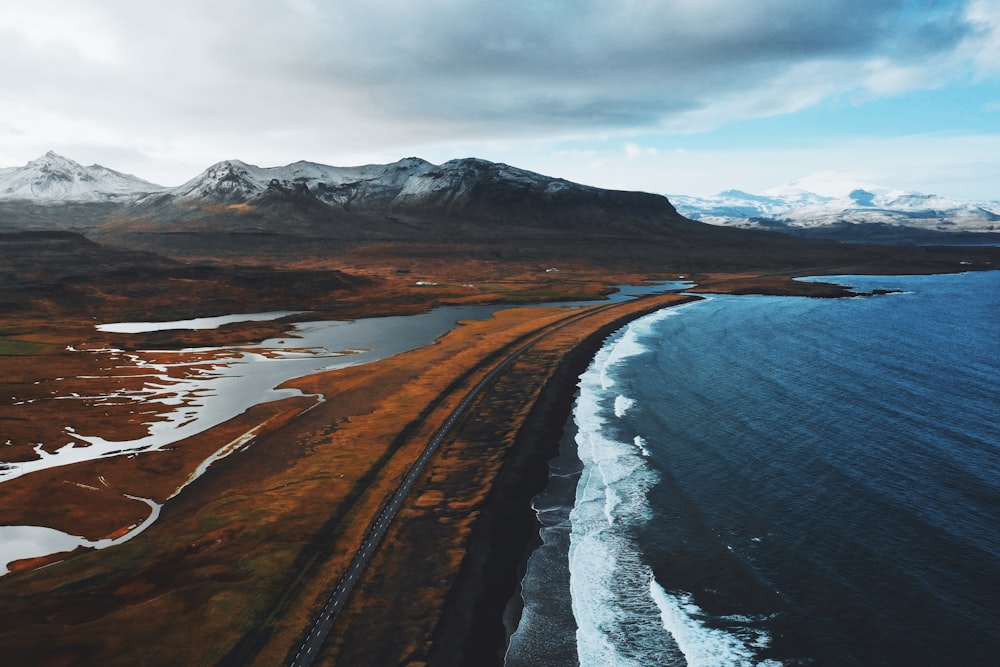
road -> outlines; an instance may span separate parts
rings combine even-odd
[[[310,667],[318,656],[334,623],[336,616],[343,607],[385,534],[390,523],[401,507],[403,502],[430,460],[456,423],[485,387],[521,355],[539,341],[560,329],[594,312],[594,309],[573,314],[512,352],[498,364],[471,389],[430,440],[421,455],[414,463],[370,527],[346,572],[342,575],[291,662],[289,667]]]

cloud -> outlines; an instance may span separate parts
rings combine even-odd
[[[384,1],[355,5],[326,14],[323,41],[330,45],[305,69],[315,85],[338,90],[362,89],[372,111],[391,119],[409,115],[455,131],[546,132],[588,127],[635,129],[677,124],[677,118],[691,118],[695,128],[698,115],[739,100],[735,113],[773,113],[815,100],[816,80],[824,80],[824,96],[864,87],[877,94],[895,69],[917,71],[935,66],[973,31],[960,11],[936,9],[939,3],[848,0],[807,4],[792,0],[762,0],[754,4],[711,0],[663,2],[526,2],[515,0],[480,3],[431,0],[407,5]],[[878,64],[882,76],[859,79],[856,72],[870,62]],[[796,69],[806,69],[809,76],[789,77]],[[890,84],[885,91],[896,92],[898,85]]]
[[[656,131],[699,132],[742,119],[792,112],[844,94],[874,97],[944,82],[964,63],[974,62],[980,74],[997,71],[998,12],[988,0],[948,3],[931,0],[831,0],[817,4],[793,0],[760,0],[750,3],[727,0],[480,0],[368,1],[364,3],[254,0],[239,3],[203,2],[139,3],[123,0],[84,3],[44,0],[0,13],[0,58],[11,65],[0,71],[0,157],[37,147],[96,152],[108,144],[155,159],[205,163],[226,157],[276,161],[309,158],[343,163],[339,156],[381,153],[447,142],[494,141]]]
[[[793,182],[805,183],[816,192],[825,192],[843,182],[869,182],[885,187],[973,199],[998,200],[996,183],[1000,182],[1000,135],[920,134],[890,137],[817,141],[805,145],[774,147],[661,148],[657,153],[630,154],[609,143],[603,151],[590,151],[588,160],[568,159],[542,151],[497,157],[543,173],[556,173],[569,180],[619,189],[635,189],[668,194],[709,195],[733,188],[755,193]],[[828,192],[839,196],[846,192]]]
[[[1000,6],[991,0],[974,0],[968,4],[965,14],[965,18],[972,28],[972,34],[966,41],[966,52],[969,58],[975,62],[980,76],[988,76],[997,74],[1000,70]]]
[[[644,147],[632,142],[627,142],[624,147],[624,152],[627,159],[632,160],[638,159],[644,157],[655,157],[659,155],[658,149],[651,147]]]

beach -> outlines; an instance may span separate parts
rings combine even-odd
[[[581,378],[577,402],[545,493],[534,498],[545,546],[533,553],[522,581],[526,610],[507,656],[510,667],[538,664],[625,665],[884,664],[889,665],[992,664],[997,644],[987,619],[996,617],[997,532],[989,520],[996,500],[996,272],[941,276],[840,276],[833,279],[878,296],[835,300],[720,295],[636,320],[610,338]]]
[[[469,543],[465,560],[449,596],[435,640],[429,663],[435,665],[501,664],[506,645],[520,612],[516,593],[526,560],[538,542],[538,522],[530,501],[548,484],[548,461],[558,453],[559,443],[574,400],[578,379],[608,336],[627,322],[659,309],[689,302],[691,298],[679,298],[636,309],[596,329],[566,353],[543,387],[521,426],[507,459],[497,474]]]

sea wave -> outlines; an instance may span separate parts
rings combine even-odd
[[[580,391],[574,413],[578,455],[584,467],[578,484],[575,505],[570,515],[571,527],[569,555],[570,584],[573,613],[577,623],[577,648],[580,665],[644,665],[650,642],[649,635],[657,633],[648,596],[634,596],[636,582],[627,582],[642,570],[639,556],[630,533],[650,515],[645,492],[656,480],[656,475],[632,445],[607,436],[606,426],[619,419],[620,401],[616,401],[614,368],[624,360],[646,351],[633,326],[629,326],[601,349],[580,382]]]
[[[755,660],[756,650],[765,649],[770,645],[770,636],[762,630],[746,627],[738,634],[706,625],[708,615],[696,605],[688,594],[670,595],[650,576],[649,586],[650,594],[659,609],[663,626],[675,640],[683,654],[684,662],[688,667],[718,667],[722,665],[737,667],[750,667],[755,665],[763,667],[778,667],[783,663],[773,660]],[[727,620],[754,622],[754,617],[731,617]]]
[[[628,325],[605,344],[581,378],[574,417],[577,428],[577,452],[583,466],[572,511],[569,556],[570,585],[573,614],[577,625],[577,651],[580,665],[724,665],[781,664],[755,660],[756,651],[767,646],[770,638],[761,630],[740,629],[738,624],[708,617],[685,593],[668,594],[656,581],[639,542],[639,531],[654,516],[647,495],[661,477],[649,462],[647,444],[641,435],[625,435],[630,431],[623,420],[637,402],[625,395],[622,376],[617,372],[626,361],[650,351],[649,341],[655,340],[655,325],[673,312],[661,311]]]
[[[635,405],[635,400],[623,395],[620,395],[615,398],[614,413],[617,418],[621,418],[627,413],[629,409]]]

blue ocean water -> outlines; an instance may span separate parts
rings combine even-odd
[[[721,296],[656,313],[632,323],[610,338],[581,379],[571,432],[551,466],[550,487],[535,500],[544,544],[532,556],[522,586],[525,609],[508,651],[507,665],[994,665],[1000,655],[1000,303],[1000,272],[937,276],[846,276],[832,279],[861,289],[899,289],[900,293],[851,299]]]

